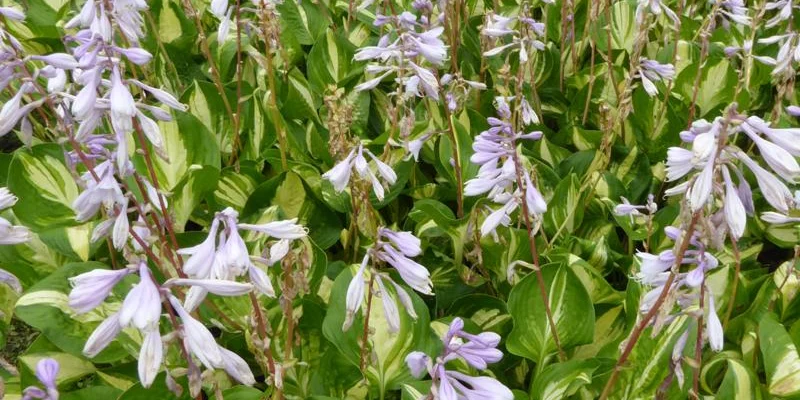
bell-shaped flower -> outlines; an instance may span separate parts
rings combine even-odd
[[[401,231],[397,232],[384,228],[379,228],[379,235],[382,239],[386,239],[406,256],[409,257],[415,257],[421,254],[421,240],[415,236],[410,232]]]
[[[44,358],[38,362],[35,370],[35,374],[37,378],[45,387],[51,399],[56,400],[58,397],[56,379],[60,369],[59,363],[55,359],[49,358]]]
[[[223,358],[219,347],[210,331],[200,322],[194,318],[183,308],[178,300],[173,296],[169,296],[170,302],[183,323],[183,339],[188,351],[192,354],[197,357],[204,366],[209,369],[224,368]]]
[[[268,275],[264,271],[252,264],[248,268],[248,275],[251,282],[257,291],[269,297],[275,297],[275,292]]]
[[[165,282],[164,286],[168,287],[176,285],[181,286],[195,286],[200,287],[209,292],[221,296],[238,296],[246,294],[252,291],[254,285],[247,283],[236,282],[231,280],[213,279],[198,279],[174,278]]]
[[[334,189],[338,192],[344,191],[349,182],[352,169],[352,162],[355,155],[355,149],[353,149],[345,159],[336,164],[333,168],[322,175],[323,178],[329,181],[333,184]]]
[[[400,316],[399,311],[395,302],[391,295],[387,290],[380,275],[375,275],[375,280],[378,286],[377,294],[379,295],[382,301],[384,315],[388,324],[390,334],[391,333],[397,333],[400,328]]]
[[[235,353],[220,346],[219,345],[219,350],[222,357],[223,368],[232,378],[241,383],[248,386],[253,386],[256,382],[255,378],[251,370],[245,360]]]
[[[738,190],[734,185],[732,181],[727,167],[723,166],[722,171],[725,188],[725,193],[723,205],[723,209],[726,222],[733,237],[738,240],[743,235],[746,223],[746,214],[744,206],[740,198]]]
[[[714,351],[718,352],[723,349],[724,341],[724,333],[722,325],[717,315],[713,297],[713,295],[708,295],[708,307],[706,327],[708,337],[710,346]]]
[[[365,291],[364,274],[369,258],[369,253],[363,259],[361,264],[356,274],[354,275],[349,284],[346,296],[346,313],[344,322],[342,328],[343,332],[347,330],[351,327],[355,317],[356,312],[360,310]]]
[[[4,218],[0,217],[0,245],[13,245],[27,242],[31,237],[30,231],[26,227],[13,225]]]
[[[287,220],[268,222],[269,223],[255,225],[249,224],[238,224],[238,228],[259,232],[274,238],[291,240],[300,239],[307,236],[307,230],[301,225],[297,224],[297,218]]]
[[[413,351],[406,356],[405,361],[407,366],[408,366],[412,376],[416,378],[421,378],[425,372],[430,372],[431,368],[431,358],[423,352],[417,351]]]
[[[425,267],[414,261],[406,257],[392,246],[384,245],[379,252],[376,253],[377,257],[386,262],[396,269],[405,283],[418,292],[429,295],[433,294],[432,289],[433,285],[430,279],[430,273]]]
[[[119,132],[129,132],[133,129],[132,120],[136,113],[136,107],[135,102],[130,92],[127,87],[122,81],[119,70],[115,68],[112,72],[111,87],[109,98],[111,106],[111,119],[113,127]]]
[[[141,262],[139,268],[140,282],[133,288],[129,292],[125,298],[120,309],[119,321],[122,326],[128,326],[132,323],[136,327],[142,330],[148,329],[152,326],[157,325],[161,315],[161,298],[159,290],[151,275],[146,263]]]
[[[212,0],[209,8],[212,14],[218,18],[222,18],[228,8],[228,0]]]
[[[713,160],[708,160],[701,173],[696,176],[693,181],[687,192],[687,200],[693,212],[696,212],[706,205],[711,195],[713,187],[714,168],[715,164]]]
[[[759,187],[764,197],[770,205],[779,211],[787,213],[793,201],[793,196],[785,184],[772,174],[760,166],[743,152],[738,152],[734,154],[740,160],[752,171],[756,178]]]
[[[159,372],[163,358],[163,344],[161,336],[156,326],[145,329],[144,338],[139,354],[138,365],[138,375],[143,387],[148,388],[151,386]]]
[[[68,279],[73,288],[69,295],[69,306],[79,314],[89,312],[98,306],[107,298],[114,286],[133,270],[126,268],[119,270],[115,270],[95,269]]]
[[[91,358],[97,355],[111,343],[121,331],[122,327],[119,322],[119,313],[115,313],[105,319],[92,333],[87,340],[83,349],[83,354],[88,357]]]
[[[70,54],[62,53],[50,53],[52,54],[41,56],[32,56],[29,58],[36,60],[42,61],[49,65],[53,66],[53,67],[65,70],[70,70],[78,67],[78,62],[75,57]]]
[[[214,218],[207,237],[201,244],[189,248],[179,249],[177,253],[183,255],[190,255],[189,259],[184,263],[183,272],[192,277],[203,278],[209,277],[214,261],[216,250],[217,231],[219,226],[219,220]]]
[[[458,399],[475,400],[513,400],[514,396],[510,389],[495,379],[490,377],[482,376],[474,377],[455,371],[446,371],[446,379],[459,394]]]
[[[219,251],[223,264],[230,269],[234,276],[238,276],[245,272],[247,267],[250,263],[249,254],[245,243],[239,234],[236,223],[229,220],[227,232],[228,234],[225,243],[220,246]]]

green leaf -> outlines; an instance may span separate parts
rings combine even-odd
[[[532,398],[544,400],[552,400],[563,399],[573,395],[583,386],[591,384],[594,371],[602,364],[596,360],[573,360],[547,366],[541,373],[537,374],[532,386],[531,392]]]
[[[727,359],[727,370],[721,384],[716,397],[720,399],[751,400],[761,399],[761,394],[758,380],[751,368],[741,361],[734,359]]]
[[[784,328],[775,318],[774,314],[769,313],[763,316],[759,322],[758,331],[761,352],[768,380],[768,390],[771,395],[783,397],[795,396],[800,394],[800,357],[796,346]]]
[[[77,314],[68,306],[68,293],[70,289],[68,278],[98,268],[108,268],[103,264],[96,262],[86,262],[82,263],[68,263],[29,289],[17,302],[15,309],[15,315],[27,324],[37,329],[51,342],[62,350],[72,355],[82,357],[82,351],[86,341],[96,326],[104,317],[102,311],[106,305],[94,312],[83,314]],[[128,355],[119,343],[112,342],[110,346],[92,360],[96,362],[109,362],[118,360]]]
[[[217,187],[217,183],[219,176],[219,171],[216,167],[206,166],[198,168],[200,166],[193,166],[185,175],[173,190],[173,197],[168,200],[170,210],[174,216],[175,230],[182,233],[185,225],[194,209],[198,206],[203,198],[208,195]]]
[[[542,266],[542,272],[553,318],[562,348],[566,350],[582,344],[590,343],[593,339],[595,315],[590,296],[570,267],[551,265]],[[514,322],[514,327],[507,339],[506,346],[511,353],[539,362],[557,350],[548,322],[535,273],[531,273],[512,289],[509,295],[508,308]]]
[[[544,217],[545,228],[549,235],[554,235],[557,231],[561,230],[561,234],[568,233],[572,233],[582,222],[584,210],[582,202],[583,196],[580,190],[580,182],[576,174],[572,173],[557,185],[551,201],[548,204],[548,209]]]
[[[386,290],[391,291],[391,301],[395,301],[398,305],[400,320],[400,330],[396,333],[390,333],[386,322],[380,297],[374,296],[369,318],[371,355],[366,372],[367,378],[378,387],[382,394],[389,389],[396,389],[402,383],[412,379],[404,360],[409,351],[424,350],[430,335],[428,309],[415,292],[408,288],[418,319],[412,319],[396,298],[393,286],[389,285]],[[359,366],[361,348],[360,344],[364,321],[362,314],[358,312],[350,329],[345,332],[341,331],[345,317],[345,302],[347,290],[358,265],[353,265],[342,271],[333,284],[329,306],[323,325],[323,334],[353,366]],[[367,302],[365,298],[362,308],[362,313]],[[369,279],[367,275],[362,278]]]
[[[21,150],[16,152],[9,168],[8,185],[9,190],[19,198],[14,207],[15,214],[22,224],[34,230],[44,230],[56,227],[77,225],[72,207],[72,203],[78,195],[79,191],[74,179],[64,163],[64,156],[63,149],[55,144],[43,144],[34,146],[29,150]]]

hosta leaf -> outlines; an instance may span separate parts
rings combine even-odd
[[[630,400],[655,397],[656,392],[668,373],[668,369],[664,367],[669,363],[674,344],[686,329],[686,317],[680,316],[671,324],[662,330],[654,339],[649,328],[640,336],[618,381],[616,388],[609,398]]]
[[[17,302],[15,309],[15,315],[29,325],[37,329],[51,342],[63,351],[73,355],[82,357],[82,350],[86,341],[96,325],[104,318],[100,313],[94,312],[79,315],[72,311],[68,304],[69,283],[67,278],[98,268],[107,268],[103,264],[96,262],[68,263],[29,289]],[[112,342],[109,347],[92,360],[96,362],[109,362],[119,360],[127,354],[118,343]]]
[[[594,371],[600,366],[601,362],[596,360],[571,360],[563,363],[553,364],[546,367],[541,373],[537,374],[532,386],[531,394],[532,398],[544,400],[552,400],[563,399],[573,395],[579,389],[583,386],[591,383]]]
[[[758,328],[758,334],[760,342],[760,347],[768,380],[768,387],[769,393],[775,396],[786,397],[800,395],[800,357],[796,346],[785,329],[775,318],[774,314],[767,314],[760,320]]]
[[[409,352],[417,350],[424,351],[430,335],[428,313],[427,307],[415,292],[409,290],[418,319],[414,321],[397,301],[400,318],[400,331],[394,334],[390,333],[385,319],[381,298],[374,296],[369,321],[371,333],[369,340],[372,351],[368,357],[372,360],[366,369],[367,378],[383,392],[388,389],[396,389],[400,383],[411,380],[410,373],[404,361],[405,357]],[[357,313],[354,323],[346,332],[341,331],[345,316],[345,302],[348,286],[358,266],[354,265],[340,273],[333,285],[329,307],[323,325],[323,333],[352,365],[358,366],[360,362],[361,341],[364,319],[361,313]],[[387,289],[392,291],[392,302],[396,300],[391,284]],[[362,306],[366,307],[366,298]]]
[[[561,234],[573,232],[580,224],[583,218],[584,209],[582,202],[583,195],[580,191],[581,182],[574,173],[561,181],[557,186],[553,195],[553,201],[549,202],[547,211],[544,216],[545,228],[551,236],[560,230]]]
[[[581,282],[569,267],[551,264],[542,267],[542,271],[549,300],[552,317],[556,327],[562,349],[569,349],[578,345],[590,343],[593,337],[595,315],[591,300]],[[551,333],[535,274],[531,273],[515,286],[509,295],[508,308],[514,322],[514,327],[507,339],[506,346],[511,353],[539,362],[557,350]]]
[[[727,359],[727,370],[717,393],[717,398],[724,399],[747,400],[754,400],[762,398],[757,378],[749,366],[739,360],[731,359]]]
[[[174,217],[175,230],[181,233],[192,212],[204,197],[212,192],[217,185],[217,181],[219,176],[219,172],[217,168],[209,166],[199,168],[195,164],[184,176],[184,177],[173,190],[173,196],[167,200],[170,204],[170,208]]]
[[[75,216],[72,206],[74,200],[78,195],[79,191],[73,177],[64,163],[64,154],[62,148],[55,144],[41,144],[33,147],[29,150],[16,152],[9,168],[8,189],[20,199],[14,207],[15,215],[26,226],[36,230],[41,229],[50,229],[54,227],[76,225]]]

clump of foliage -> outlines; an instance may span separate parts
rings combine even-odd
[[[11,0],[0,6],[0,337],[0,397],[31,399],[223,399],[346,398],[481,399],[800,398],[800,230],[800,109],[795,80],[800,59],[800,36],[793,1],[575,0],[487,1],[157,0]]]

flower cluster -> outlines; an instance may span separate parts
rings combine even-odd
[[[446,334],[442,339],[444,346],[442,354],[434,360],[424,353],[418,351],[412,352],[406,357],[406,363],[414,377],[420,378],[427,372],[431,377],[433,381],[431,392],[434,398],[442,400],[473,399],[486,399],[509,400],[514,398],[512,392],[504,385],[492,377],[483,376],[474,377],[451,369],[447,369],[447,363],[456,360],[462,360],[470,366],[480,370],[485,370],[489,364],[499,362],[503,356],[502,352],[496,348],[502,338],[494,332],[483,332],[477,335],[471,334],[464,331],[464,321],[457,317],[452,321]]]
[[[387,273],[379,271],[374,265],[370,267],[370,284],[373,280],[377,285],[377,290],[370,285],[366,288],[364,275],[370,261],[377,262],[384,262],[390,265],[397,271],[404,282],[416,291],[428,295],[433,295],[429,271],[423,266],[410,258],[422,254],[421,241],[410,232],[398,232],[383,228],[379,228],[377,241],[366,253],[357,272],[353,277],[348,287],[346,301],[346,316],[343,326],[343,330],[349,329],[353,322],[356,314],[361,308],[364,296],[365,290],[373,291],[381,297],[386,318],[392,332],[397,332],[400,327],[400,320],[397,306],[391,298],[391,294],[385,289],[389,283],[393,286],[397,297],[411,317],[417,318],[411,298],[406,289],[396,283]]]
[[[204,325],[190,316],[189,312],[198,306],[209,293],[224,296],[238,296],[248,293],[254,288],[265,295],[274,296],[274,291],[266,273],[252,264],[246,245],[238,232],[239,228],[263,233],[280,240],[270,248],[269,259],[274,262],[286,255],[290,249],[288,241],[304,237],[307,231],[292,220],[272,222],[258,225],[238,224],[236,211],[226,209],[215,216],[208,239],[198,245],[178,252],[190,255],[182,270],[191,278],[170,279],[163,286],[157,283],[146,263],[141,261],[134,266],[118,270],[97,269],[81,274],[70,279],[73,288],[69,296],[69,305],[78,313],[87,313],[102,304],[117,284],[130,274],[138,273],[139,281],[127,294],[119,311],[107,317],[95,330],[87,341],[83,353],[92,358],[109,345],[124,327],[135,327],[143,337],[139,358],[139,377],[145,386],[151,385],[163,362],[163,342],[159,328],[164,298],[183,321],[182,334],[186,349],[209,369],[222,368],[241,383],[252,384],[254,380],[245,363],[240,357],[218,346]],[[191,286],[182,306],[170,292],[173,286]],[[233,279],[247,273],[251,283],[239,283]],[[224,224],[225,229],[220,233],[219,223]]]
[[[488,198],[501,206],[496,210],[492,210],[480,228],[482,237],[493,232],[501,225],[508,226],[511,222],[510,215],[523,204],[522,196],[525,196],[525,203],[531,216],[542,215],[547,209],[547,203],[533,183],[529,172],[519,166],[515,156],[517,139],[538,139],[543,135],[539,130],[527,133],[515,132],[510,121],[512,115],[506,99],[500,97],[497,102],[498,118],[488,117],[489,129],[480,133],[473,143],[474,154],[470,158],[473,163],[480,165],[478,176],[466,182],[464,194],[468,196],[474,196],[487,193]],[[521,106],[524,120],[525,118],[525,106]],[[520,180],[525,187],[517,187]]]
[[[190,311],[195,309],[203,300],[209,291],[219,295],[219,290],[231,291],[225,295],[239,295],[249,292],[250,285],[241,284],[233,285],[235,278],[247,275],[251,284],[259,292],[272,298],[276,295],[267,274],[253,264],[254,260],[266,265],[272,265],[287,255],[291,249],[291,241],[305,237],[308,231],[296,223],[296,219],[270,222],[256,225],[239,223],[237,212],[230,207],[216,214],[211,224],[207,238],[198,245],[178,250],[178,254],[189,255],[182,271],[192,279],[172,279],[171,284],[191,286],[184,305]],[[244,241],[239,232],[240,229],[256,232],[277,239],[268,250],[268,257],[251,257]]]
[[[705,325],[704,332],[712,350],[719,352],[723,347],[723,329],[715,307],[714,294],[706,284],[706,274],[719,265],[719,261],[707,251],[699,233],[695,232],[688,240],[691,246],[682,254],[681,265],[694,266],[687,272],[680,272],[676,253],[672,250],[664,250],[658,254],[644,253],[636,253],[642,265],[636,277],[640,282],[652,288],[641,298],[639,310],[642,314],[648,313],[665,290],[669,291],[665,302],[661,304],[658,315],[652,323],[657,326],[667,325],[681,315],[695,316],[699,313],[704,316]],[[668,238],[676,242],[687,240],[685,231],[674,227],[668,227],[664,229]],[[675,351],[680,353],[685,344],[688,333],[688,327],[681,341],[674,346]],[[673,272],[675,277],[669,288],[664,288]],[[681,368],[678,364],[676,371]],[[682,379],[681,373],[678,379]]]
[[[654,83],[655,82],[663,80],[668,81],[673,79],[675,75],[675,70],[673,64],[661,64],[656,61],[645,58],[640,59],[640,69],[638,75],[646,92],[651,96],[654,96],[659,92]]]
[[[346,157],[327,172],[322,175],[323,178],[331,182],[336,192],[341,192],[345,190],[349,184],[353,168],[362,179],[368,179],[371,183],[373,191],[379,201],[383,201],[385,194],[385,189],[383,184],[378,178],[379,175],[387,185],[393,185],[397,180],[397,175],[391,167],[377,158],[373,153],[359,144],[358,147],[353,149]],[[377,171],[377,176],[369,166],[369,163],[364,156],[365,152],[375,164]]]
[[[404,97],[429,97],[435,100],[439,99],[439,82],[434,73],[422,65],[422,59],[435,66],[442,66],[447,55],[447,49],[440,37],[444,31],[443,26],[433,27],[426,16],[422,16],[419,21],[416,15],[406,11],[397,16],[378,16],[375,21],[375,26],[390,26],[390,32],[382,36],[376,46],[368,46],[360,48],[353,58],[359,61],[376,60],[380,63],[369,64],[366,68],[366,73],[378,75],[356,86],[355,91],[372,90],[391,74],[398,74],[398,84],[404,88]]]
[[[731,235],[737,239],[743,235],[746,222],[746,215],[754,211],[752,192],[741,170],[742,165],[754,174],[763,197],[772,207],[782,213],[786,213],[795,204],[794,199],[786,183],[794,183],[800,175],[800,166],[795,158],[800,152],[796,139],[800,133],[797,129],[772,128],[769,123],[756,116],[745,116],[736,114],[727,119],[718,118],[711,122],[697,120],[689,130],[681,133],[681,138],[692,145],[691,150],[675,147],[669,148],[667,162],[667,179],[673,181],[681,178],[693,171],[700,171],[681,184],[666,191],[671,195],[684,193],[692,211],[698,211],[710,204],[716,192],[723,199],[722,216]],[[768,171],[738,147],[727,142],[727,137],[739,132],[744,133],[759,150],[762,159],[773,172]],[[738,185],[733,182],[733,174],[738,178]]]
[[[483,55],[487,57],[492,57],[503,53],[508,50],[512,52],[519,51],[519,60],[522,64],[527,62],[532,51],[543,51],[546,45],[538,38],[544,36],[545,30],[545,25],[526,15],[527,5],[525,10],[521,11],[519,17],[507,17],[495,14],[491,14],[487,16],[487,20],[481,31],[482,35],[490,39],[495,39],[490,49],[485,51]],[[509,43],[504,43],[500,40],[507,37],[511,37]]]

